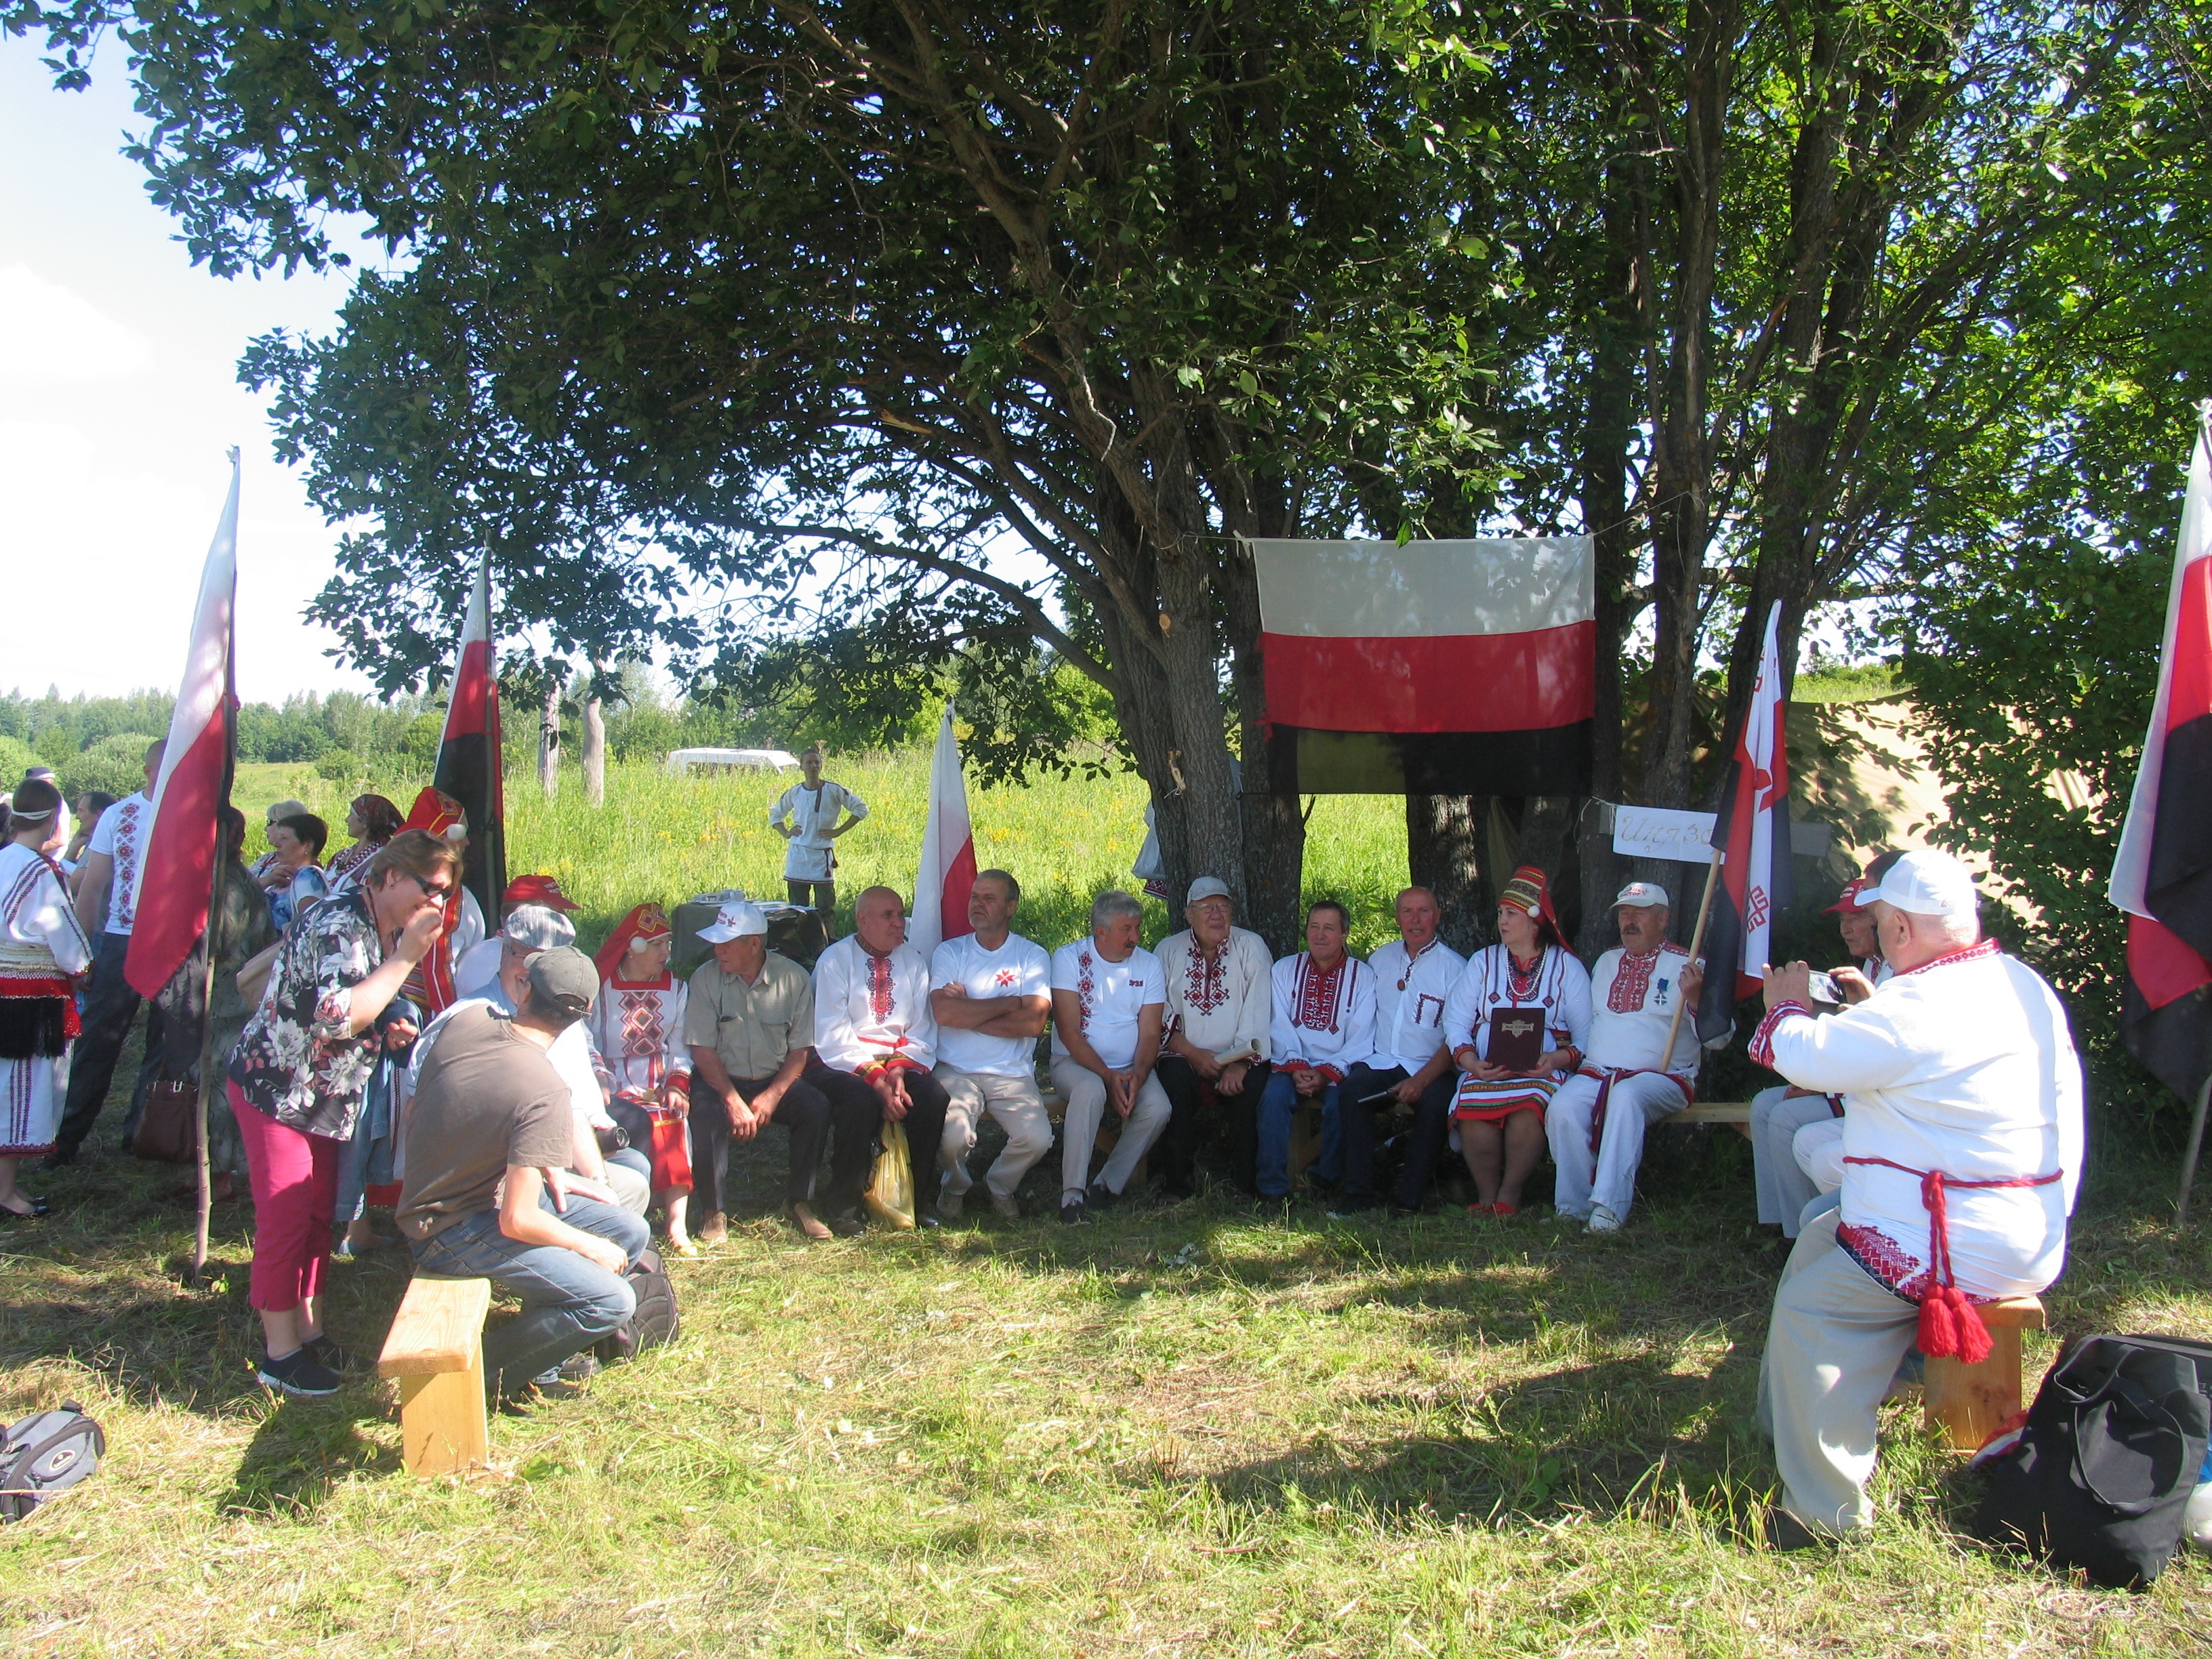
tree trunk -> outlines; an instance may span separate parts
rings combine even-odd
[[[1436,896],[1441,915],[1440,935],[1455,949],[1466,955],[1493,941],[1495,894],[1486,876],[1490,796],[1421,794],[1405,797],[1411,884],[1427,887]]]
[[[541,708],[538,757],[539,779],[543,793],[549,800],[557,793],[560,738],[560,684],[557,674],[548,682]]]
[[[1231,645],[1231,676],[1241,731],[1240,797],[1246,887],[1242,923],[1260,935],[1279,956],[1302,949],[1304,820],[1297,793],[1278,793],[1265,738],[1264,657],[1260,647],[1256,579],[1242,549],[1225,558],[1221,581],[1225,630]]]
[[[600,698],[594,695],[586,700],[583,708],[580,762],[586,801],[594,807],[604,806],[606,736]]]

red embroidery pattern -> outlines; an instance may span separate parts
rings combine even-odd
[[[1010,969],[1000,969],[996,971],[994,982],[996,988],[1003,990],[1014,985],[1017,978],[1015,971]]]
[[[1086,950],[1079,952],[1078,959],[1079,972],[1076,990],[1083,1027],[1087,1030],[1095,1000],[1095,986],[1092,975],[1092,958],[1091,953]]]
[[[110,905],[112,922],[118,925],[109,931],[130,930],[135,917],[140,802],[130,799],[115,809],[121,813],[113,854],[115,878]]]
[[[1775,1033],[1783,1021],[1795,1014],[1812,1018],[1809,1009],[1793,1000],[1785,1000],[1766,1013],[1753,1034],[1748,1048],[1748,1054],[1754,1064],[1771,1069],[1774,1066],[1772,1040]]]
[[[872,1015],[878,1023],[888,1020],[894,1008],[892,960],[887,956],[879,957],[864,952],[867,965],[867,988]]]
[[[1300,954],[1293,1023],[1297,1029],[1334,1033],[1338,1031],[1338,1014],[1344,990],[1347,988],[1351,957],[1340,958],[1334,969],[1323,969],[1315,967],[1310,953]]]
[[[1874,1278],[1894,1291],[1911,1299],[1918,1299],[1928,1275],[1926,1267],[1879,1229],[1850,1224],[1838,1224],[1838,1242]]]
[[[1607,1007],[1611,1012],[1627,1014],[1643,1011],[1654,970],[1664,954],[1687,956],[1679,946],[1663,945],[1651,951],[1639,955],[1624,952],[1607,993]]]
[[[1228,947],[1225,941],[1216,957],[1209,957],[1194,945],[1189,953],[1186,971],[1185,1005],[1194,1012],[1210,1013],[1224,1005],[1230,998],[1225,973]]]
[[[1973,945],[1935,958],[1899,974],[1893,975],[1893,978],[1900,978],[1935,969],[1999,954],[1999,945],[1995,939],[1984,939]]]

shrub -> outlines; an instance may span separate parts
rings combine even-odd
[[[328,781],[341,784],[349,783],[362,775],[364,769],[358,757],[346,749],[332,749],[323,753],[314,763],[317,775]]]
[[[32,766],[46,763],[28,744],[14,737],[0,735],[0,790],[11,790]]]
[[[121,799],[144,787],[143,760],[147,746],[156,739],[152,734],[125,732],[100,738],[74,757],[67,757],[57,764],[59,780],[67,795],[73,799],[86,790],[103,790]]]

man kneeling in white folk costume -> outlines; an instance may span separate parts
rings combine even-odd
[[[1703,971],[1682,947],[1668,940],[1668,895],[1656,884],[1632,881],[1615,898],[1621,947],[1602,953],[1591,972],[1588,1049],[1579,1070],[1556,1090],[1546,1116],[1546,1130],[1557,1170],[1555,1207],[1562,1216],[1586,1219],[1592,1231],[1617,1230],[1629,1215],[1647,1126],[1686,1107],[1692,1097],[1699,1057],[1695,1015]],[[1663,1054],[1670,1027],[1676,1033],[1670,1054]]]
[[[2060,1001],[2038,974],[1980,938],[1972,876],[1945,854],[1917,850],[1896,861],[1871,896],[1880,945],[1893,975],[1866,1000],[1823,1019],[1810,1017],[1808,964],[1798,962],[1765,974],[1766,1014],[1751,1043],[1751,1057],[1799,1086],[1844,1097],[1841,1207],[1809,1222],[1796,1243],[1778,1289],[1761,1376],[1759,1422],[1772,1433],[1784,1492],[1769,1532],[1784,1547],[1870,1526],[1873,1509],[1864,1489],[1875,1462],[1877,1408],[1909,1347],[1972,1364],[1987,1356],[1990,1340],[1975,1303],[2038,1293],[2059,1274],[2082,1152],[2082,1078]]]

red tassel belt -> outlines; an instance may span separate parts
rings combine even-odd
[[[73,1041],[81,1034],[81,1021],[71,980],[64,975],[40,977],[0,976],[0,999],[54,1000],[64,1003],[64,1033],[66,1039]]]
[[[1636,1075],[1650,1074],[1665,1075],[1683,1090],[1686,1103],[1694,1099],[1694,1085],[1678,1076],[1658,1068],[1601,1067],[1585,1065],[1577,1069],[1577,1075],[1598,1079],[1601,1086],[1592,1112],[1589,1133],[1589,1152],[1594,1159],[1598,1154],[1609,1108],[1610,1092],[1614,1081]]]
[[[1930,1228],[1929,1288],[1922,1297],[1917,1345],[1924,1354],[1939,1358],[1954,1355],[1965,1364],[1978,1364],[1987,1358],[1994,1345],[1978,1307],[1955,1284],[1948,1230],[1946,1189],[2028,1189],[2059,1182],[2063,1172],[1988,1180],[1963,1180],[1937,1171],[1918,1170],[1881,1158],[1845,1157],[1845,1164],[1883,1167],[1918,1178]]]

